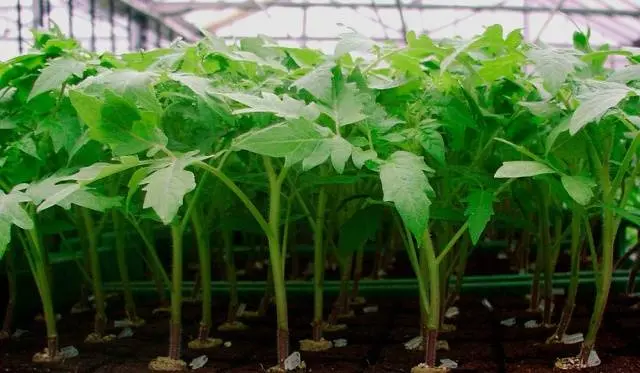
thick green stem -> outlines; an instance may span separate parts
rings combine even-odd
[[[288,357],[289,343],[289,334],[287,308],[287,301],[284,274],[280,248],[280,237],[279,232],[281,208],[281,188],[284,175],[286,175],[286,169],[282,170],[280,175],[276,174],[270,158],[263,157],[265,167],[269,182],[269,218],[268,223],[270,234],[268,238],[271,269],[275,291],[275,298],[277,314],[277,337],[278,361],[281,368],[284,368],[284,360]]]
[[[552,283],[554,268],[554,260],[552,250],[550,243],[549,219],[550,199],[548,192],[545,192],[542,205],[540,228],[541,229],[540,234],[542,245],[541,249],[543,253],[544,267],[544,288],[543,297],[544,301],[543,310],[543,323],[548,326],[552,324],[551,301],[552,303]]]
[[[172,247],[172,280],[171,303],[170,336],[168,357],[175,360],[180,360],[181,342],[181,322],[182,300],[182,285],[183,267],[182,248],[183,233],[179,223],[175,222],[171,225]]]
[[[314,235],[314,317],[312,325],[313,331],[313,340],[318,341],[322,338],[323,308],[323,292],[324,270],[325,257],[324,248],[324,238],[325,214],[327,202],[327,195],[325,187],[321,187],[319,193],[316,212],[316,217]]]
[[[435,250],[429,229],[425,229],[424,240],[422,247],[424,251],[424,258],[427,264],[427,268],[429,279],[429,302],[430,308],[427,314],[427,329],[425,345],[425,363],[430,367],[436,367],[436,345],[438,329],[440,321],[440,308],[441,310],[440,297],[441,293],[439,264],[436,258],[436,254]]]
[[[582,364],[586,365],[588,360],[589,355],[595,344],[596,336],[601,325],[612,281],[613,269],[614,262],[613,258],[614,254],[614,242],[616,234],[615,229],[614,212],[609,209],[605,209],[603,214],[602,239],[602,258],[600,266],[600,273],[601,279],[598,285],[594,308],[591,318],[589,329],[581,348],[580,357]]]
[[[58,352],[57,343],[57,335],[56,316],[53,305],[51,290],[50,278],[47,269],[48,261],[44,259],[48,254],[44,248],[36,225],[33,229],[27,231],[28,234],[29,246],[33,253],[27,253],[27,256],[33,255],[34,258],[32,268],[35,281],[41,298],[45,322],[46,326],[49,354],[53,359]],[[32,217],[35,223],[35,216]]]
[[[9,248],[5,255],[5,259],[8,283],[8,289],[9,297],[8,301],[1,331],[5,332],[7,335],[11,334],[11,328],[13,321],[14,310],[16,302],[17,288],[17,282],[14,261],[14,256],[15,254],[12,248]]]
[[[197,245],[200,264],[200,272],[202,292],[202,308],[201,331],[199,339],[204,341],[209,337],[207,333],[211,326],[212,322],[212,316],[211,312],[212,304],[211,266],[211,251],[208,244],[207,233],[203,226],[202,218],[202,214],[200,210],[196,208],[191,214],[191,219]]]
[[[582,242],[581,229],[582,219],[580,209],[574,209],[571,222],[571,245],[570,249],[571,261],[570,284],[559,324],[554,334],[550,339],[556,342],[561,341],[566,332],[571,320],[575,305],[575,301],[579,283],[580,259],[580,249]]]
[[[120,212],[114,209],[113,214],[113,221],[115,237],[116,254],[121,281],[122,281],[125,305],[125,312],[129,320],[135,321],[138,317],[137,316],[136,307],[132,292],[126,255],[126,240],[124,226],[124,222]]]
[[[158,290],[161,302],[165,302],[165,288],[171,286],[171,282],[155,249],[155,246],[148,234],[135,219],[129,216],[128,219],[141,238],[143,242],[151,271]]]
[[[102,284],[101,267],[97,244],[97,238],[94,221],[89,210],[85,208],[79,208],[84,224],[84,229],[88,243],[88,249],[91,265],[91,274],[96,308],[94,328],[94,332],[99,336],[103,336],[107,325],[107,319],[105,305],[105,298]]]
[[[239,304],[238,290],[237,277],[233,250],[232,231],[228,230],[224,230],[222,234],[224,249],[224,253],[225,271],[227,279],[229,283],[229,298],[230,296],[227,318],[227,322],[231,323],[236,321],[237,311]]]

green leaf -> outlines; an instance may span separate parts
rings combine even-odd
[[[555,171],[545,164],[533,161],[507,161],[497,170],[494,176],[496,178],[513,178],[530,177],[543,174],[555,173]]]
[[[526,107],[532,114],[539,117],[546,118],[550,117],[561,112],[560,108],[555,104],[549,101],[540,101],[536,102],[520,102],[519,105]]]
[[[341,263],[345,263],[348,258],[356,251],[365,245],[367,241],[375,237],[376,233],[380,227],[384,216],[384,207],[380,205],[371,205],[357,211],[340,227],[338,244],[336,254]]]
[[[274,125],[258,130],[250,132],[235,139],[232,147],[236,150],[246,150],[255,153],[272,157],[285,157],[285,166],[290,166],[297,163],[310,156],[318,147],[322,146],[326,135],[320,132],[321,128],[308,120],[298,119],[283,123]]]
[[[86,67],[86,63],[70,58],[63,57],[51,61],[49,65],[42,69],[41,73],[36,80],[32,89],[28,97],[29,100],[36,96],[49,91],[61,89],[64,82],[72,76],[75,75],[81,77]]]
[[[38,123],[37,133],[47,133],[51,139],[55,152],[58,153],[63,148],[70,152],[82,134],[81,126],[77,118],[68,117],[64,117],[46,118]]]
[[[194,157],[195,153],[188,153],[181,157],[167,160],[163,159],[158,161],[149,167],[153,171],[139,183],[145,185],[142,189],[146,192],[144,200],[143,208],[152,208],[160,218],[162,222],[166,225],[170,224],[173,220],[183,202],[184,196],[196,187],[195,177],[192,172],[185,170],[185,168],[196,161],[204,159],[206,157]]]
[[[22,208],[21,203],[31,202],[31,200],[28,195],[22,192],[14,190],[7,194],[0,190],[0,219],[10,224],[15,225],[23,229],[28,230],[33,229],[33,222],[27,212]]]
[[[432,129],[428,129],[420,133],[420,143],[425,151],[436,160],[439,164],[444,165],[445,163],[445,146],[443,138],[441,134],[436,130]]]
[[[333,74],[332,70],[336,65],[332,63],[326,63],[315,68],[305,75],[295,81],[292,85],[293,86],[307,91],[322,102],[329,103],[332,101],[332,82]]]
[[[23,136],[16,144],[15,142],[15,147],[26,154],[31,156],[37,159],[40,159],[36,145],[36,144],[32,137],[28,136]]]
[[[81,168],[78,172],[68,178],[70,180],[74,180],[84,184],[88,184],[124,171],[142,164],[134,157],[125,157],[122,163],[107,163],[101,162],[93,164],[93,165]]]
[[[535,71],[543,78],[544,86],[553,96],[558,91],[567,78],[570,73],[574,72],[577,67],[584,66],[584,63],[572,53],[564,50],[548,48],[542,49],[533,49],[528,52],[527,57],[532,61],[535,66]]]
[[[206,101],[210,98],[211,81],[210,79],[189,74],[182,74],[177,73],[173,74],[170,74],[169,77],[187,87],[191,90],[197,95]]]
[[[335,49],[334,54],[337,57],[353,52],[368,52],[376,45],[375,41],[365,36],[355,32],[351,32],[340,35],[340,39],[336,45]]]
[[[122,197],[107,197],[87,188],[80,184],[76,183],[64,183],[55,185],[57,191],[47,196],[38,207],[36,211],[40,212],[54,206],[59,206],[67,210],[73,205],[82,207],[101,212],[111,208],[120,206]]]
[[[367,161],[376,159],[378,156],[374,149],[364,150],[358,147],[354,147],[352,151],[352,159],[355,166],[359,169],[361,169],[365,163]]]
[[[105,72],[95,77],[87,79],[77,86],[87,94],[100,97],[104,95],[106,91],[110,91],[132,102],[134,105],[153,112],[160,113],[162,110],[155,94],[153,86],[159,79],[159,74],[154,72],[146,71],[142,72],[131,70],[117,70]]]
[[[354,83],[347,83],[341,86],[335,87],[336,83],[334,81],[334,96],[330,107],[323,105],[318,106],[321,111],[333,119],[333,121],[341,127],[350,124],[361,121],[367,117],[364,113],[365,108],[358,90]]]
[[[567,192],[575,201],[581,205],[587,205],[594,196],[592,189],[596,184],[591,179],[584,177],[578,176],[574,176],[562,175],[561,180],[562,184]]]
[[[609,76],[608,81],[620,83],[625,84],[629,82],[634,81],[640,80],[640,63],[635,65],[630,65],[618,70],[616,70]]]
[[[240,93],[231,93],[223,94],[224,96],[248,106],[248,108],[236,110],[232,113],[236,114],[265,112],[274,114],[285,119],[293,119],[304,118],[312,121],[316,119],[320,113],[316,105],[312,103],[308,105],[304,102],[292,98],[286,94],[281,98],[274,94],[267,92],[263,92],[261,97]]]
[[[94,127],[99,126],[101,115],[102,101],[96,97],[84,93],[78,90],[70,90],[69,96],[73,106],[81,120],[89,127]]]
[[[478,189],[471,192],[467,198],[468,205],[464,215],[468,216],[469,231],[473,244],[477,244],[486,226],[494,213],[493,207],[494,197],[493,191],[481,190]]]
[[[11,240],[11,226],[14,225],[26,230],[33,229],[33,222],[25,210],[21,207],[21,203],[29,202],[30,198],[24,193],[15,190],[6,195],[1,189],[0,192],[0,258],[1,260]]]
[[[610,85],[589,94],[585,100],[581,101],[578,107],[571,117],[569,127],[570,134],[574,135],[589,123],[598,121],[611,109],[617,106],[629,93],[630,89],[623,85],[611,83]]]
[[[125,203],[125,208],[127,212],[133,197],[139,188],[141,183],[149,174],[152,170],[148,168],[140,168],[133,173],[127,185],[128,191]]]
[[[421,239],[427,226],[429,218],[429,209],[431,202],[429,196],[433,191],[424,172],[429,169],[424,162],[422,158],[410,153],[402,151],[396,151],[380,167],[380,176],[384,197],[384,201],[393,202],[404,223],[417,239]]]

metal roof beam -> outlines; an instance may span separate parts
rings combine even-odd
[[[195,41],[201,39],[201,34],[199,30],[191,24],[181,18],[177,18],[169,17],[161,12],[158,11],[158,3],[139,0],[119,0],[119,3],[123,4],[129,7],[133,10],[143,15],[160,23],[165,27],[171,30],[176,34],[183,37],[186,41]]]
[[[235,2],[222,0],[207,2],[191,2],[187,1],[166,3],[154,3],[150,6],[158,15],[179,15],[198,10],[237,9],[255,10],[260,8],[255,1]],[[402,4],[403,10],[465,10],[478,12],[487,11],[504,11],[515,12],[546,13],[554,11],[555,7],[543,6],[538,7],[534,6],[458,5],[423,4],[418,2]],[[587,15],[617,16],[640,17],[640,10],[624,9],[605,9],[562,7],[556,11],[568,14]],[[302,8],[315,7],[353,8],[372,7],[371,2],[345,3],[311,1],[304,3],[298,3],[275,1],[264,5],[272,6]],[[393,3],[374,4],[378,9],[397,9],[397,5]],[[121,0],[125,2],[139,2],[139,0]]]

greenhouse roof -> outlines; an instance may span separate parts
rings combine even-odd
[[[435,38],[469,37],[480,32],[488,25],[501,23],[507,30],[521,28],[529,40],[537,39],[548,44],[567,44],[576,28],[591,29],[593,44],[632,45],[640,38],[640,2],[632,0],[401,0],[156,0],[151,1],[122,0],[130,4],[141,6],[162,17],[187,21],[197,29],[202,29],[225,38],[262,35],[291,43],[330,47],[345,29],[349,28],[375,39],[390,39],[401,40],[404,32],[410,30],[426,33]]]

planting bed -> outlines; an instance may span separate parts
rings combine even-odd
[[[496,296],[488,298],[494,307],[493,313],[482,305],[480,296],[463,295],[457,304],[461,311],[457,317],[447,321],[457,325],[457,331],[441,334],[442,339],[448,340],[451,351],[439,351],[439,358],[448,358],[460,363],[455,372],[553,372],[554,358],[576,355],[580,345],[547,345],[543,343],[550,333],[549,329],[525,329],[523,323],[532,319],[539,319],[539,315],[526,312],[527,303],[524,298],[512,296]],[[15,340],[0,342],[1,372],[147,372],[149,360],[166,353],[167,316],[152,314],[152,308],[142,306],[139,314],[147,320],[147,324],[135,330],[133,336],[102,346],[89,345],[83,342],[92,323],[92,316],[89,312],[78,316],[64,315],[59,324],[63,346],[74,345],[81,354],[57,366],[36,365],[31,362],[33,351],[40,349],[44,326],[41,322],[25,322],[17,326],[31,331]],[[301,354],[311,372],[366,373],[404,372],[421,361],[424,353],[405,350],[404,343],[418,335],[418,303],[402,298],[369,298],[368,305],[378,305],[378,312],[364,313],[358,308],[356,318],[342,321],[349,325],[349,330],[326,334],[329,339],[346,338],[348,346],[317,353],[308,352]],[[199,372],[255,373],[270,366],[275,355],[274,332],[275,312],[270,312],[265,319],[245,320],[250,330],[239,332],[211,332],[216,337],[231,342],[231,346],[199,351],[184,349],[184,360],[188,362],[205,353],[210,360]],[[634,299],[618,297],[612,299],[596,347],[603,364],[596,368],[589,368],[584,372],[635,372],[640,370],[640,358],[637,347],[640,342],[640,315],[629,308]],[[312,317],[309,299],[295,297],[290,303],[290,320],[292,348],[300,339],[309,337],[309,321]],[[184,343],[196,336],[199,317],[199,305],[189,304],[184,307]],[[589,297],[581,297],[569,333],[584,332],[588,325]],[[224,320],[225,310],[218,304],[213,313],[216,326]],[[518,324],[513,327],[501,326],[499,321],[515,316]],[[119,300],[114,300],[107,308],[112,311],[121,309]],[[124,316],[116,312],[110,314],[110,319],[118,319]],[[561,306],[563,297],[557,297],[556,302]]]

